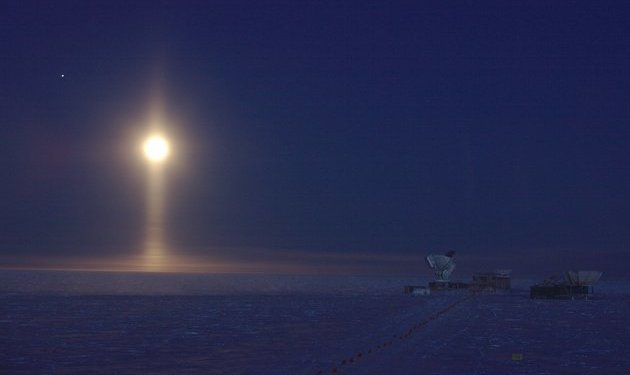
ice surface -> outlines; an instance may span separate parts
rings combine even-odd
[[[402,286],[413,281],[409,279],[341,276],[237,275],[180,275],[3,271],[0,275],[0,373],[210,373],[310,374],[329,373],[336,368],[339,373],[505,374],[510,373],[553,374],[624,373],[630,364],[625,346],[629,342],[630,284],[622,282],[609,286],[602,280],[596,299],[576,301],[530,300],[524,288],[507,295],[478,295],[462,302],[434,319],[437,312],[466,297],[467,293],[435,293],[428,297],[414,297],[402,294]]]
[[[230,274],[160,273],[122,272],[84,272],[0,270],[0,293],[8,294],[12,293],[80,295],[166,295],[267,294],[300,294],[304,293],[367,294],[398,293],[402,288],[402,283],[426,283],[427,278],[410,277],[406,278],[394,277],[319,275],[302,275]]]

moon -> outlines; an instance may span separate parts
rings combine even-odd
[[[169,142],[163,136],[159,135],[152,135],[148,138],[147,138],[143,145],[143,149],[145,157],[151,162],[159,163],[164,161],[168,156],[170,152]]]

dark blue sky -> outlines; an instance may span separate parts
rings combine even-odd
[[[168,238],[172,246],[207,255],[213,247],[271,249],[285,252],[396,255],[419,255],[451,248],[478,261],[499,255],[505,268],[537,266],[534,257],[554,255],[560,271],[565,266],[611,268],[630,259],[630,174],[627,167],[630,161],[630,7],[623,2],[442,1],[438,2],[328,1],[98,2],[54,2],[4,1],[0,8],[0,252],[6,256],[81,256],[123,254],[137,248],[143,241],[145,170],[133,143],[149,108],[150,95],[158,80],[179,157],[168,169]]]

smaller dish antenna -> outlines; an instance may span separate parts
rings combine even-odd
[[[567,271],[564,276],[566,281],[569,285],[576,286],[591,286],[595,284],[599,280],[603,273],[599,271]]]

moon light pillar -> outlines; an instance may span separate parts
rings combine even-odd
[[[143,268],[152,271],[159,271],[164,269],[167,265],[168,251],[165,236],[165,228],[166,224],[165,219],[165,163],[170,153],[170,147],[166,138],[159,133],[152,133],[144,142],[142,148],[144,155],[148,162],[146,215],[145,239],[142,260],[143,258]]]

